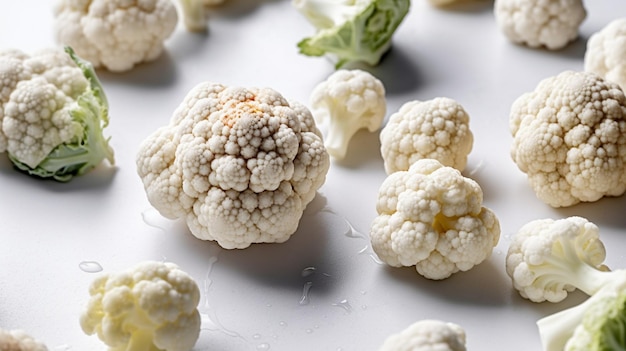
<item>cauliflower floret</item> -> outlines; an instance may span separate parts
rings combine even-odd
[[[388,176],[380,187],[376,209],[378,213],[372,224],[370,235],[372,247],[381,260],[394,267],[415,266],[418,273],[429,279],[437,280],[444,279],[459,271],[466,271],[488,258],[499,240],[500,226],[498,219],[490,209],[482,206],[483,194],[479,185],[471,179],[465,177],[456,169],[444,166],[435,159],[422,159],[417,161],[406,171],[398,171]]]
[[[427,158],[436,159],[445,166],[453,167],[461,171],[465,168],[468,155],[471,151],[473,146],[473,135],[469,127],[469,116],[463,107],[453,99],[440,97],[427,101],[410,101],[401,106],[400,110],[392,115],[380,134],[381,151],[387,175],[397,171],[405,171],[417,160]]]
[[[103,134],[103,130],[108,124],[108,104],[102,87],[90,64],[78,57],[69,48],[65,51],[54,49],[46,49],[31,55],[15,50],[0,52],[0,152],[7,152],[10,159],[17,168],[31,174],[45,178],[51,177],[59,181],[67,181],[76,175],[82,175],[106,159],[112,164],[114,163],[113,151]]]
[[[80,317],[80,324],[84,332],[89,335],[96,333],[101,340],[113,350],[141,350],[186,351],[191,350],[199,337],[200,329],[200,315],[197,309],[200,297],[200,291],[195,281],[174,263],[145,261],[124,272],[103,275],[92,282],[89,291],[91,297]]]
[[[330,155],[338,159],[343,159],[347,152],[349,141],[358,130],[366,128],[369,132],[374,132],[381,128],[386,112],[385,90],[381,81],[371,74],[365,71],[356,69],[352,70],[341,69],[336,71],[325,80],[317,85],[312,92],[310,100],[311,111],[315,120],[324,134],[324,143]]]
[[[620,86],[623,91],[626,91],[626,18],[621,18],[612,21],[600,31],[593,34],[587,42],[587,46],[584,58],[584,67],[585,71],[594,73],[602,77],[606,80],[616,83]]]
[[[164,48],[164,42],[172,33],[177,25],[178,17],[176,7],[171,0],[58,0],[54,9],[55,22],[54,31],[57,42],[72,47],[78,55],[91,62],[96,68],[103,67],[111,71],[119,72],[131,70],[137,63],[153,61],[160,56]]]
[[[523,94],[512,105],[510,116],[510,129],[513,136],[511,156],[521,171],[527,174],[529,182],[539,199],[554,207],[570,206],[580,202],[593,202],[605,196],[621,196],[626,190],[626,97],[617,84],[609,83],[592,73],[567,71],[541,81],[533,92]]]
[[[414,323],[399,333],[389,336],[378,351],[466,351],[466,334],[464,329],[458,324],[436,320],[421,320]]]
[[[179,0],[178,2],[183,18],[184,23],[187,30],[193,32],[203,32],[207,30],[207,14],[206,7],[217,7],[223,4],[226,0]]]
[[[0,328],[0,350],[5,351],[47,351],[48,349],[45,345],[32,337],[22,330],[4,330]]]
[[[513,42],[527,45],[531,47],[545,47],[551,50],[561,49],[578,37],[580,25],[586,17],[587,13],[582,0],[496,0],[494,6],[494,13],[497,24],[506,37]]]
[[[519,291],[521,296],[535,302],[549,301],[558,302],[562,300],[572,291],[578,288],[590,295],[597,291],[601,285],[613,276],[602,274],[608,269],[603,263],[606,256],[605,247],[599,237],[599,229],[596,225],[581,217],[569,217],[561,220],[543,219],[535,220],[526,224],[515,234],[507,252],[506,263],[506,270],[513,283],[514,288]]]
[[[287,100],[275,90],[254,88],[228,87],[207,81],[198,85],[190,91],[174,114],[169,125],[162,127],[146,139],[140,148],[137,158],[138,175],[142,178],[150,203],[167,218],[185,218],[192,234],[201,239],[217,241],[222,247],[230,249],[247,247],[253,243],[286,241],[296,230],[304,210],[324,182],[330,163],[321,135],[309,111],[302,104]]]

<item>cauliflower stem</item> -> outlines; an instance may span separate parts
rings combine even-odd
[[[80,95],[70,110],[70,114],[75,122],[83,127],[83,133],[78,133],[71,142],[58,145],[37,167],[32,168],[21,162],[9,153],[9,158],[18,169],[43,178],[53,178],[58,181],[66,182],[75,176],[84,174],[100,163],[103,159],[107,159],[109,163],[114,164],[114,153],[108,142],[110,138],[104,138],[102,131],[108,124],[108,102],[102,86],[91,64],[75,55],[74,51],[66,46],[66,51],[81,70],[90,84],[90,88]]]
[[[622,274],[621,276],[605,285],[588,299],[580,304],[540,319],[537,323],[543,348],[546,351],[597,351],[608,350],[615,351],[626,350],[625,330],[626,326],[626,275]]]

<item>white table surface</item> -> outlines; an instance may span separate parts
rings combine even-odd
[[[588,16],[580,29],[581,37],[562,51],[551,52],[512,44],[497,30],[490,1],[452,9],[436,9],[423,0],[416,0],[393,40],[393,48],[380,65],[370,70],[386,84],[389,116],[407,101],[445,96],[456,99],[469,112],[475,140],[465,174],[477,180],[484,190],[484,203],[496,213],[502,225],[502,237],[491,258],[471,270],[442,281],[428,281],[411,269],[394,269],[378,264],[366,239],[374,216],[378,188],[385,177],[377,134],[363,131],[354,136],[345,161],[332,163],[327,180],[303,216],[299,230],[285,244],[257,245],[245,250],[229,251],[194,238],[181,223],[168,221],[151,208],[135,169],[135,157],[140,141],[166,122],[189,89],[201,81],[209,80],[234,85],[271,87],[306,105],[312,88],[334,71],[327,59],[301,56],[295,44],[314,30],[285,0],[225,0],[232,2],[210,15],[208,35],[186,33],[181,23],[166,45],[167,53],[155,62],[138,66],[126,74],[99,73],[110,102],[110,126],[105,130],[116,153],[116,169],[102,167],[67,184],[36,180],[14,171],[4,155],[0,159],[0,328],[25,330],[48,345],[51,350],[105,350],[98,337],[82,334],[77,318],[88,298],[87,287],[98,274],[80,269],[81,262],[96,261],[106,273],[124,270],[143,260],[174,261],[195,278],[201,286],[203,323],[200,338],[194,350],[376,350],[387,336],[420,319],[433,318],[459,323],[467,332],[469,351],[528,351],[541,349],[535,320],[584,300],[578,292],[559,304],[527,302],[513,290],[503,265],[511,234],[529,220],[582,215],[598,225],[607,247],[607,263],[612,267],[626,266],[625,197],[608,199],[556,210],[538,200],[509,155],[508,113],[512,102],[543,79],[568,69],[582,70],[586,38],[613,19],[626,15],[626,3],[622,0],[586,1]],[[53,45],[51,1],[22,0],[0,3],[0,49],[16,48],[29,52]]]

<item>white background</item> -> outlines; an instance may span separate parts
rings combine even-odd
[[[230,4],[210,14],[208,34],[187,33],[181,24],[166,43],[167,52],[158,60],[123,74],[99,73],[110,102],[110,125],[105,132],[116,152],[116,168],[104,166],[67,184],[36,180],[13,170],[6,157],[0,157],[0,328],[25,330],[48,345],[51,350],[104,350],[104,345],[94,336],[83,335],[77,318],[88,298],[87,287],[98,274],[86,272],[78,266],[85,261],[96,261],[107,273],[124,270],[143,260],[164,260],[177,263],[197,280],[202,290],[203,329],[195,350],[376,350],[387,336],[420,319],[433,318],[459,323],[467,332],[469,350],[539,351],[540,345],[535,321],[543,316],[583,301],[584,295],[575,293],[560,304],[535,304],[518,297],[504,271],[504,260],[511,234],[529,220],[581,215],[596,223],[607,246],[607,263],[613,268],[626,266],[625,198],[612,198],[564,209],[552,209],[538,200],[509,156],[508,113],[512,102],[543,79],[568,69],[582,70],[586,39],[614,18],[626,15],[626,3],[622,0],[586,1],[588,16],[581,28],[581,37],[563,50],[552,52],[510,44],[495,26],[491,2],[476,3],[452,9],[435,9],[423,0],[416,0],[396,34],[391,51],[377,68],[370,69],[387,87],[388,117],[406,101],[446,96],[460,101],[470,115],[475,141],[466,172],[483,187],[485,204],[498,215],[502,228],[501,239],[491,258],[472,270],[441,281],[427,281],[411,268],[393,269],[375,262],[367,237],[373,218],[378,187],[385,178],[377,134],[363,131],[354,136],[345,161],[333,162],[325,184],[305,213],[299,229],[286,244],[256,245],[246,250],[228,251],[194,238],[181,223],[164,220],[148,203],[134,163],[139,142],[168,120],[188,90],[205,79],[231,85],[267,86],[306,104],[312,88],[334,71],[326,59],[300,56],[295,44],[314,30],[286,1],[230,0]],[[51,1],[21,0],[0,3],[0,49],[18,48],[30,53],[53,45]]]

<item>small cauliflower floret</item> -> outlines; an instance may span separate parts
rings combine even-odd
[[[588,40],[584,60],[584,71],[591,72],[596,74],[607,80],[618,84],[624,92],[626,89],[626,18],[621,18],[612,21],[600,31],[593,34]]]
[[[435,320],[422,320],[414,323],[404,330],[387,338],[379,351],[466,351],[466,334],[464,329],[460,326],[454,323]]]
[[[506,260],[506,273],[511,277],[514,288],[519,291],[521,296],[535,302],[549,301],[558,302],[566,298],[569,292],[578,289],[589,295],[593,294],[609,281],[625,274],[621,271],[609,272],[607,267],[603,263],[606,255],[604,245],[599,237],[599,230],[596,225],[581,217],[574,216],[559,220],[545,219],[531,221],[522,227],[514,236],[508,250]]]
[[[222,5],[226,0],[179,0],[184,23],[187,30],[193,32],[202,32],[207,30],[207,16],[206,7],[216,7]]]
[[[94,280],[89,290],[91,297],[80,317],[80,324],[84,332],[89,335],[95,334],[114,351],[120,350],[173,351],[187,351],[192,349],[198,339],[200,331],[200,315],[197,309],[200,297],[200,291],[195,281],[174,263],[145,261],[126,271],[104,275]]]
[[[385,89],[382,82],[371,74],[365,71],[356,69],[352,70],[342,70],[336,71],[325,80],[317,85],[312,92],[310,101],[311,111],[316,122],[325,135],[324,143],[330,155],[338,159],[343,159],[347,152],[349,141],[358,130],[363,129],[373,132],[379,130],[383,122],[386,111]]]
[[[463,171],[467,163],[467,157],[473,146],[473,135],[469,127],[469,116],[465,110],[459,103],[452,99],[444,97],[439,97],[428,101],[411,101],[404,104],[399,111],[391,115],[389,121],[380,133],[381,149],[385,169],[388,174],[399,171],[406,171],[417,160],[426,158],[435,159],[447,166]]]
[[[524,44],[530,47],[544,47],[550,50],[561,49],[578,37],[580,25],[586,17],[587,13],[582,0],[496,0],[494,6],[494,14],[497,25],[507,38],[514,43]]]
[[[395,267],[414,266],[418,273],[429,279],[437,280],[444,279],[459,271],[467,271],[490,256],[500,237],[500,224],[494,213],[489,209],[482,206],[483,196],[482,190],[476,182],[461,175],[460,171],[451,167],[447,167],[433,159],[422,159],[417,161],[406,171],[398,171],[388,176],[380,187],[376,209],[378,213],[372,224],[370,235],[373,250],[383,262]]]
[[[566,71],[558,75],[542,80],[533,92],[523,94],[513,103],[510,114],[510,128],[513,138],[511,157],[521,171],[525,173],[538,198],[553,207],[571,206],[580,202],[594,202],[605,196],[621,196],[626,190],[626,97],[617,84],[609,83],[593,73]]]
[[[55,21],[54,32],[57,42],[72,47],[78,55],[91,62],[96,68],[103,67],[114,72],[121,72],[131,70],[136,64],[156,60],[164,50],[164,41],[173,33],[178,21],[178,15],[174,3],[170,0],[57,0],[54,10]]]
[[[190,91],[174,114],[169,125],[161,127],[144,141],[137,155],[138,173],[144,184],[149,201],[163,215],[169,218],[184,218],[193,235],[204,240],[213,240],[226,249],[245,248],[254,243],[285,242],[296,230],[304,210],[324,182],[330,163],[321,135],[309,110],[300,103],[287,100],[275,90],[254,88],[228,87],[216,83],[206,82],[198,85]]]
[[[44,178],[52,178],[59,181],[69,181],[73,176],[83,175],[106,159],[112,164],[114,163],[113,151],[103,134],[103,130],[108,124],[108,103],[102,87],[90,63],[76,56],[68,47],[65,51],[54,49],[43,50],[31,56],[16,50],[0,52],[0,152],[6,152],[15,167],[30,174]]]
[[[48,348],[42,343],[26,333],[25,331],[21,330],[4,330],[0,328],[0,350],[5,351],[48,351]]]

